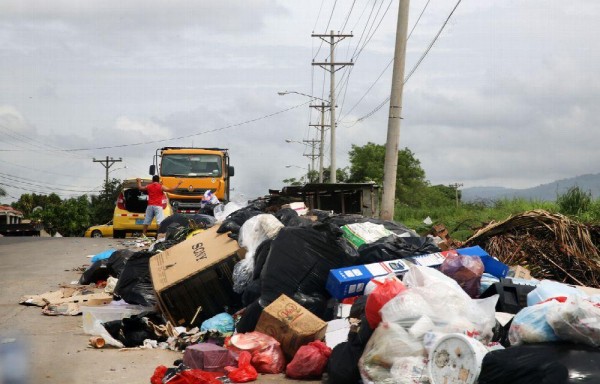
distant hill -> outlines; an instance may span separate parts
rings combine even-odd
[[[588,174],[570,178],[564,179],[526,189],[513,189],[501,187],[476,187],[461,189],[462,201],[467,202],[494,200],[518,197],[532,200],[555,201],[557,196],[565,193],[571,187],[577,186],[586,192],[590,192],[594,198],[600,197],[600,174]]]

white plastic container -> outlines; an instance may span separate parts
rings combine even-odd
[[[551,298],[561,296],[585,296],[585,294],[574,287],[566,284],[550,280],[542,280],[535,289],[529,292],[527,296],[527,305],[531,306]]]
[[[482,361],[488,351],[484,345],[478,341],[462,334],[447,334],[439,339],[431,350],[429,357],[428,367],[430,379],[432,384],[472,384],[476,383],[481,370]]]
[[[153,308],[128,304],[123,301],[113,301],[107,305],[97,306],[81,306],[83,322],[83,329],[85,334],[95,335],[98,331],[94,331],[95,323],[100,323],[117,320],[135,315],[145,311],[151,310]]]

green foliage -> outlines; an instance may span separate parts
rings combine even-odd
[[[38,220],[44,223],[45,229],[53,236],[57,231],[63,236],[82,236],[87,228],[90,226],[90,216],[91,210],[87,195],[83,195],[79,197],[67,199],[57,204],[53,203],[46,205],[43,209],[33,212],[31,216],[33,220]]]
[[[44,209],[51,205],[56,205],[61,203],[61,199],[57,194],[53,193],[46,195],[37,194],[33,193],[34,194],[25,194],[21,195],[18,201],[11,204],[12,207],[19,210],[24,214],[25,218],[31,218],[33,211],[36,207],[40,207]]]
[[[428,184],[425,178],[425,172],[421,167],[420,162],[408,148],[404,148],[398,152],[398,156],[396,186],[396,199],[405,206],[417,207],[423,204],[423,200]],[[385,146],[376,144],[370,142],[361,147],[354,145],[349,153],[350,167],[350,174],[349,181],[354,182],[366,182],[373,181],[382,186],[383,180],[385,157]]]
[[[592,197],[591,192],[586,192],[582,190],[577,186],[570,188],[565,194],[557,196],[557,204],[559,208],[560,212],[566,215],[571,215],[578,216],[585,212],[589,210],[592,204]]]
[[[92,224],[102,224],[106,223],[112,219],[114,212],[116,201],[121,190],[122,181],[117,179],[111,179],[98,196],[94,195],[91,196],[91,215],[90,219]]]

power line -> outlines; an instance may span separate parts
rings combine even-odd
[[[109,146],[86,148],[65,149],[50,151],[53,152],[70,152],[87,151],[120,148],[144,145],[152,144],[183,139],[228,129],[244,125],[265,119],[287,112],[310,103],[310,100],[303,103],[256,118],[218,128],[198,132],[193,134],[170,138],[150,141]],[[0,152],[9,152],[20,151],[22,150],[6,149],[0,149]]]
[[[377,83],[388,69],[393,62],[394,58],[392,58],[377,78],[357,102],[353,105],[349,111],[345,113],[343,117],[339,118],[342,120],[352,112],[355,108],[355,107],[359,105],[366,96]],[[418,18],[412,28],[407,38],[409,40],[420,21],[430,2],[430,0],[428,0],[421,12]],[[343,102],[342,105],[343,108]]]
[[[340,31],[343,32],[349,20],[351,14],[353,10],[356,0],[353,0],[351,7],[346,17],[346,19]]]
[[[50,171],[42,170],[25,166],[17,164],[16,164],[3,160],[3,164],[8,164],[14,166],[23,168],[36,171],[37,172],[56,175],[61,176],[69,177],[73,177],[72,173],[71,175],[70,175],[58,173]],[[97,178],[78,176],[78,178],[81,178],[90,180],[94,179],[95,181]]]
[[[52,190],[56,190],[68,192],[85,193],[89,192],[93,192],[95,191],[87,190],[77,190],[54,187],[51,187],[47,185],[35,183],[31,183],[26,181],[22,181],[23,178],[21,178],[17,176],[7,176],[6,174],[2,174],[4,179],[22,184],[28,185],[39,188],[51,188]]]
[[[422,62],[433,46],[441,34],[450,19],[461,2],[463,0],[458,0],[456,4],[431,42],[427,48],[421,56],[415,65],[404,79],[404,84],[407,82]],[[371,116],[382,108],[390,99],[389,95],[387,98],[374,109],[365,115],[356,120],[350,127],[354,125],[359,122],[364,120]]]

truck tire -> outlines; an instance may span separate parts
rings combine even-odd
[[[114,230],[113,233],[113,238],[119,238],[121,239],[126,237],[126,232],[122,230]]]

